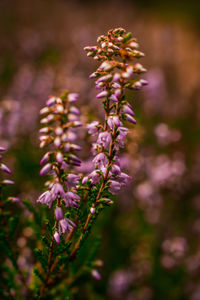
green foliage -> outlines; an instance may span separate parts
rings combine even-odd
[[[130,32],[128,33],[124,36],[124,40],[122,41],[126,42],[132,38],[132,33]]]
[[[9,236],[11,240],[13,240],[15,232],[16,232],[18,224],[19,224],[19,216],[17,215],[10,217],[9,222]]]
[[[38,249],[34,249],[34,253],[36,257],[41,264],[44,270],[46,271],[48,266],[48,259],[47,255],[46,255],[41,251],[43,250],[36,248]]]
[[[34,267],[33,272],[36,276],[37,277],[39,278],[41,282],[44,282],[44,278],[42,274],[38,269],[38,267]]]

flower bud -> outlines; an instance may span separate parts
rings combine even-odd
[[[56,103],[56,98],[54,97],[52,97],[48,99],[46,103],[48,105],[46,106],[50,106]]]
[[[2,183],[7,185],[11,185],[15,184],[14,181],[6,179],[2,181]]]
[[[49,163],[47,164],[41,169],[40,174],[42,176],[47,174],[51,169],[52,165]]]
[[[126,116],[126,120],[133,124],[136,124],[136,120],[131,116],[128,114],[124,115]]]
[[[54,144],[56,147],[60,147],[61,145],[61,141],[60,137],[56,137],[54,140]]]
[[[57,162],[60,164],[63,162],[64,158],[62,153],[61,152],[57,152],[56,157]]]
[[[104,71],[109,71],[113,68],[113,64],[112,63],[108,61],[104,61],[99,68],[99,70]]]
[[[61,136],[63,134],[63,130],[62,127],[58,127],[55,129],[55,133],[57,136]]]
[[[90,213],[93,214],[95,213],[96,209],[93,207],[90,208]]]
[[[40,166],[41,165],[49,161],[50,157],[50,153],[52,152],[49,152],[45,153],[45,154],[42,158],[40,162]]]
[[[5,164],[1,163],[0,165],[0,169],[5,172],[9,174],[13,173],[11,171]]]
[[[20,203],[20,199],[17,197],[8,197],[8,200],[14,202],[18,203],[19,201]]]
[[[54,234],[54,238],[57,243],[60,243],[60,236],[58,232],[56,231]]]
[[[68,96],[68,101],[71,102],[76,102],[77,98],[78,100],[79,95],[76,93],[69,93]]]
[[[64,218],[63,212],[61,208],[61,207],[56,206],[55,211],[55,216],[57,220],[60,220]]]
[[[103,98],[107,96],[108,95],[108,91],[103,91],[96,95],[96,99],[97,98],[100,99],[98,98]]]
[[[101,279],[101,275],[100,274],[97,270],[93,269],[91,272],[93,278],[97,280],[100,280]]]

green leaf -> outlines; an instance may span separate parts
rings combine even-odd
[[[124,43],[131,39],[132,35],[132,33],[131,32],[127,33],[124,37],[123,43],[124,41]]]

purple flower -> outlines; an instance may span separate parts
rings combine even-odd
[[[116,115],[111,115],[113,116],[109,116],[107,122],[110,128],[113,130],[116,125],[118,127],[122,125],[122,123],[121,123],[118,116]]]
[[[60,147],[61,143],[61,140],[59,136],[57,136],[54,140],[54,144],[56,147]]]
[[[101,145],[105,148],[106,148],[110,145],[111,139],[111,134],[108,132],[107,131],[99,133],[98,140],[97,138],[97,143]]]
[[[4,184],[13,185],[14,183],[14,181],[6,179],[1,182]]]
[[[57,152],[56,155],[56,159],[59,164],[63,164],[62,163],[64,159],[63,154],[61,152]]]
[[[71,106],[70,108],[70,112],[74,114],[79,116],[80,114],[80,112],[78,108],[74,106]]]
[[[132,116],[134,116],[135,115],[131,107],[132,106],[126,105],[124,105],[122,109],[123,112]]]
[[[57,136],[61,136],[63,133],[63,128],[62,127],[58,127],[55,129],[55,133]]]
[[[47,172],[48,174],[51,169],[52,165],[49,163],[47,164],[41,169],[40,174],[42,176],[47,174]]]
[[[56,97],[50,97],[46,102],[47,107],[48,106],[51,106],[55,104],[56,102]]]
[[[114,102],[118,102],[118,97],[117,99],[116,95],[112,94],[109,99]]]
[[[1,163],[0,166],[1,170],[2,170],[7,173],[9,174],[13,173],[11,171],[5,164]]]
[[[55,200],[57,197],[64,198],[65,196],[65,192],[62,185],[60,183],[56,183],[54,184],[53,185],[51,191],[52,196]]]
[[[107,91],[103,91],[96,95],[96,99],[97,97],[98,99],[106,97],[108,94],[108,92]]]
[[[113,67],[112,63],[108,61],[105,61],[100,65],[99,70],[104,71],[108,71],[112,69]]]
[[[117,180],[123,185],[127,185],[131,178],[130,176],[125,173],[122,172],[118,177]]]
[[[69,93],[68,96],[68,101],[71,102],[76,102],[77,98],[78,100],[79,94],[75,93]]]
[[[110,183],[109,190],[112,194],[114,194],[118,193],[121,187],[121,184],[120,183],[116,181],[110,180],[109,183]]]
[[[45,154],[42,158],[40,162],[40,166],[41,165],[48,162],[49,161],[51,152],[49,152],[45,153]]]
[[[82,182],[83,185],[87,183],[88,179],[88,176],[84,176],[86,177],[83,177]]]
[[[54,237],[55,241],[58,243],[60,243],[60,236],[58,232],[56,231],[55,230]]]
[[[118,83],[114,82],[112,85],[113,88],[116,89],[120,89],[121,87],[122,86]]]
[[[59,221],[59,230],[58,228],[59,235],[66,233],[64,232],[68,232],[74,227],[76,227],[76,224],[69,219],[67,218],[65,218]]]
[[[78,203],[77,205],[76,201],[80,201],[80,197],[76,194],[70,191],[66,193],[65,196],[64,200],[67,207],[69,206],[74,207],[78,207]]]
[[[68,157],[70,161],[70,165],[71,164],[75,166],[80,166],[81,165],[81,161],[77,156],[73,154],[69,154]]]
[[[52,204],[52,203],[55,199],[53,198],[51,192],[49,191],[47,191],[42,194],[40,196],[37,200],[37,202],[39,202],[43,204],[45,204],[50,208]]]
[[[113,77],[113,81],[115,82],[119,81],[121,77],[120,73],[115,73]]]
[[[88,177],[91,181],[92,184],[94,184],[98,182],[99,180],[99,174],[97,170],[95,170],[89,174]]]
[[[114,93],[117,98],[119,98],[120,97],[122,92],[121,89],[116,89],[115,93]]]
[[[98,79],[95,83],[98,84],[98,83],[107,81],[111,79],[112,77],[112,75],[110,74],[103,76]]]
[[[20,198],[16,197],[8,197],[8,201],[9,200],[13,202],[17,202],[16,203],[20,202]]]
[[[130,115],[128,114],[124,115],[126,116],[126,120],[133,124],[136,124],[136,120]]]
[[[55,211],[55,216],[57,220],[60,220],[64,218],[64,217],[61,207],[56,206]]]
[[[100,122],[96,121],[91,122],[93,123],[87,124],[86,128],[87,126],[88,132],[90,135],[95,135],[98,131],[98,127],[96,127],[100,124],[98,123]]]
[[[111,170],[112,174],[117,175],[119,175],[121,172],[121,170],[119,166],[115,164],[113,165],[112,166]]]
[[[100,274],[97,270],[93,269],[91,272],[93,278],[97,279],[95,280],[100,280],[101,279],[101,275]]]
[[[96,209],[93,207],[90,208],[90,213],[93,214],[95,213]]]
[[[101,169],[103,167],[105,167],[108,161],[107,157],[106,156],[102,151],[101,153],[97,154],[93,160],[94,163],[96,168]]]
[[[79,182],[80,177],[78,175],[72,174],[68,174],[65,183],[68,188],[75,187],[76,187]]]
[[[119,133],[116,140],[115,149],[119,149],[119,147],[122,148],[124,147],[124,141],[126,138],[127,132],[128,134],[128,129],[125,127],[118,127],[118,131]]]

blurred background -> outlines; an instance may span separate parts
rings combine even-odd
[[[81,291],[77,294],[76,299],[100,300],[104,299],[119,300],[200,300],[200,294],[200,105],[200,40],[199,36],[200,14],[200,2],[193,0],[188,1],[156,0],[109,1],[25,0],[0,0],[0,145],[9,148],[6,158],[8,166],[14,170],[13,179],[17,182],[12,192],[22,198],[28,197],[34,202],[42,189],[44,181],[39,178],[39,162],[43,151],[38,150],[38,131],[39,110],[44,104],[49,95],[62,93],[65,89],[80,93],[79,104],[84,115],[84,123],[103,116],[99,102],[95,98],[96,93],[93,82],[87,78],[97,68],[97,63],[87,57],[82,47],[89,45],[95,45],[97,36],[107,33],[110,28],[123,27],[138,39],[141,51],[146,52],[146,57],[141,61],[148,70],[146,75],[149,85],[141,92],[128,95],[130,102],[135,108],[137,124],[130,132],[127,150],[122,159],[124,168],[130,173],[134,179],[129,187],[121,192],[114,207],[107,209],[98,220],[93,230],[94,235],[103,234],[98,258],[105,263],[99,270],[102,277],[101,281],[92,280],[82,284]],[[87,144],[81,158],[87,162],[89,149]]]

